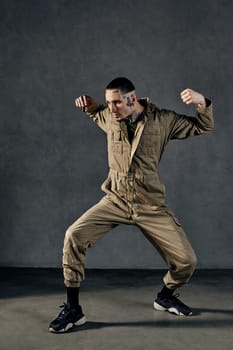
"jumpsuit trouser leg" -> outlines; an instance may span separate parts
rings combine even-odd
[[[178,220],[168,207],[152,209],[154,207],[146,208],[140,207],[135,210],[134,219],[136,224],[141,230],[147,239],[150,241],[160,254],[166,263],[169,269],[163,278],[164,283],[168,288],[173,289],[180,287],[189,281],[195,269],[197,260],[195,253],[189,241]]]
[[[133,222],[128,218],[127,211],[119,206],[115,205],[112,201],[106,200],[104,197],[95,205],[88,210],[77,220],[70,226],[66,232],[63,249],[63,266],[64,282],[67,287],[79,287],[81,282],[83,281],[85,277],[84,264],[86,249],[93,246],[97,240],[103,237],[106,233],[120,224],[132,224]]]
[[[94,245],[97,240],[103,237],[104,234],[115,227],[120,224],[135,224],[159,252],[165,261],[169,268],[163,279],[166,286],[172,289],[179,287],[188,282],[195,268],[196,262],[196,256],[180,224],[173,214],[167,207],[154,209],[153,207],[135,205],[130,216],[127,205],[120,206],[105,197],[102,200],[86,212],[68,228],[65,235],[63,253],[63,262],[64,282],[67,287],[78,287],[85,277],[84,264],[86,249]]]

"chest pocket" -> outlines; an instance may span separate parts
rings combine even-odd
[[[146,154],[156,154],[160,148],[161,138],[160,131],[158,130],[154,131],[148,131],[142,134],[138,147],[138,151],[141,153]]]
[[[118,154],[123,152],[123,148],[122,133],[121,135],[122,131],[120,130],[113,130],[111,136],[111,142],[112,150],[114,153],[118,153]]]

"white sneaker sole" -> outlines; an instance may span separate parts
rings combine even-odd
[[[173,314],[180,316],[191,316],[192,314],[192,312],[191,312],[187,315],[184,314],[180,312],[175,308],[174,307],[168,308],[166,308],[162,306],[154,301],[153,306],[154,309],[160,311],[167,311]]]
[[[68,323],[65,328],[62,329],[58,331],[53,329],[54,328],[49,328],[48,330],[53,333],[62,333],[66,332],[70,329],[75,325],[76,326],[81,326],[85,324],[86,322],[86,317],[84,316],[76,322],[74,323]]]

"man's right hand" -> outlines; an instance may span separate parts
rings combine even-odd
[[[99,105],[99,103],[95,101],[92,97],[86,95],[82,95],[75,99],[75,103],[76,107],[81,108],[84,112],[88,112],[90,113],[95,110],[96,110]]]

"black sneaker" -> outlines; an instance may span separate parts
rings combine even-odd
[[[173,295],[168,298],[161,298],[160,293],[158,293],[157,298],[154,302],[153,306],[154,308],[155,309],[161,311],[168,311],[171,313],[182,316],[187,316],[192,315],[192,310],[186,305],[181,301],[178,299],[179,295],[180,294]]]
[[[61,332],[65,332],[67,331],[74,326],[74,325],[79,326],[83,325],[86,321],[86,319],[83,313],[82,314],[82,309],[80,305],[79,308],[75,309],[71,309],[69,305],[64,303],[61,307],[63,307],[62,311],[59,313],[58,317],[51,322],[49,326],[48,330],[55,333]]]

